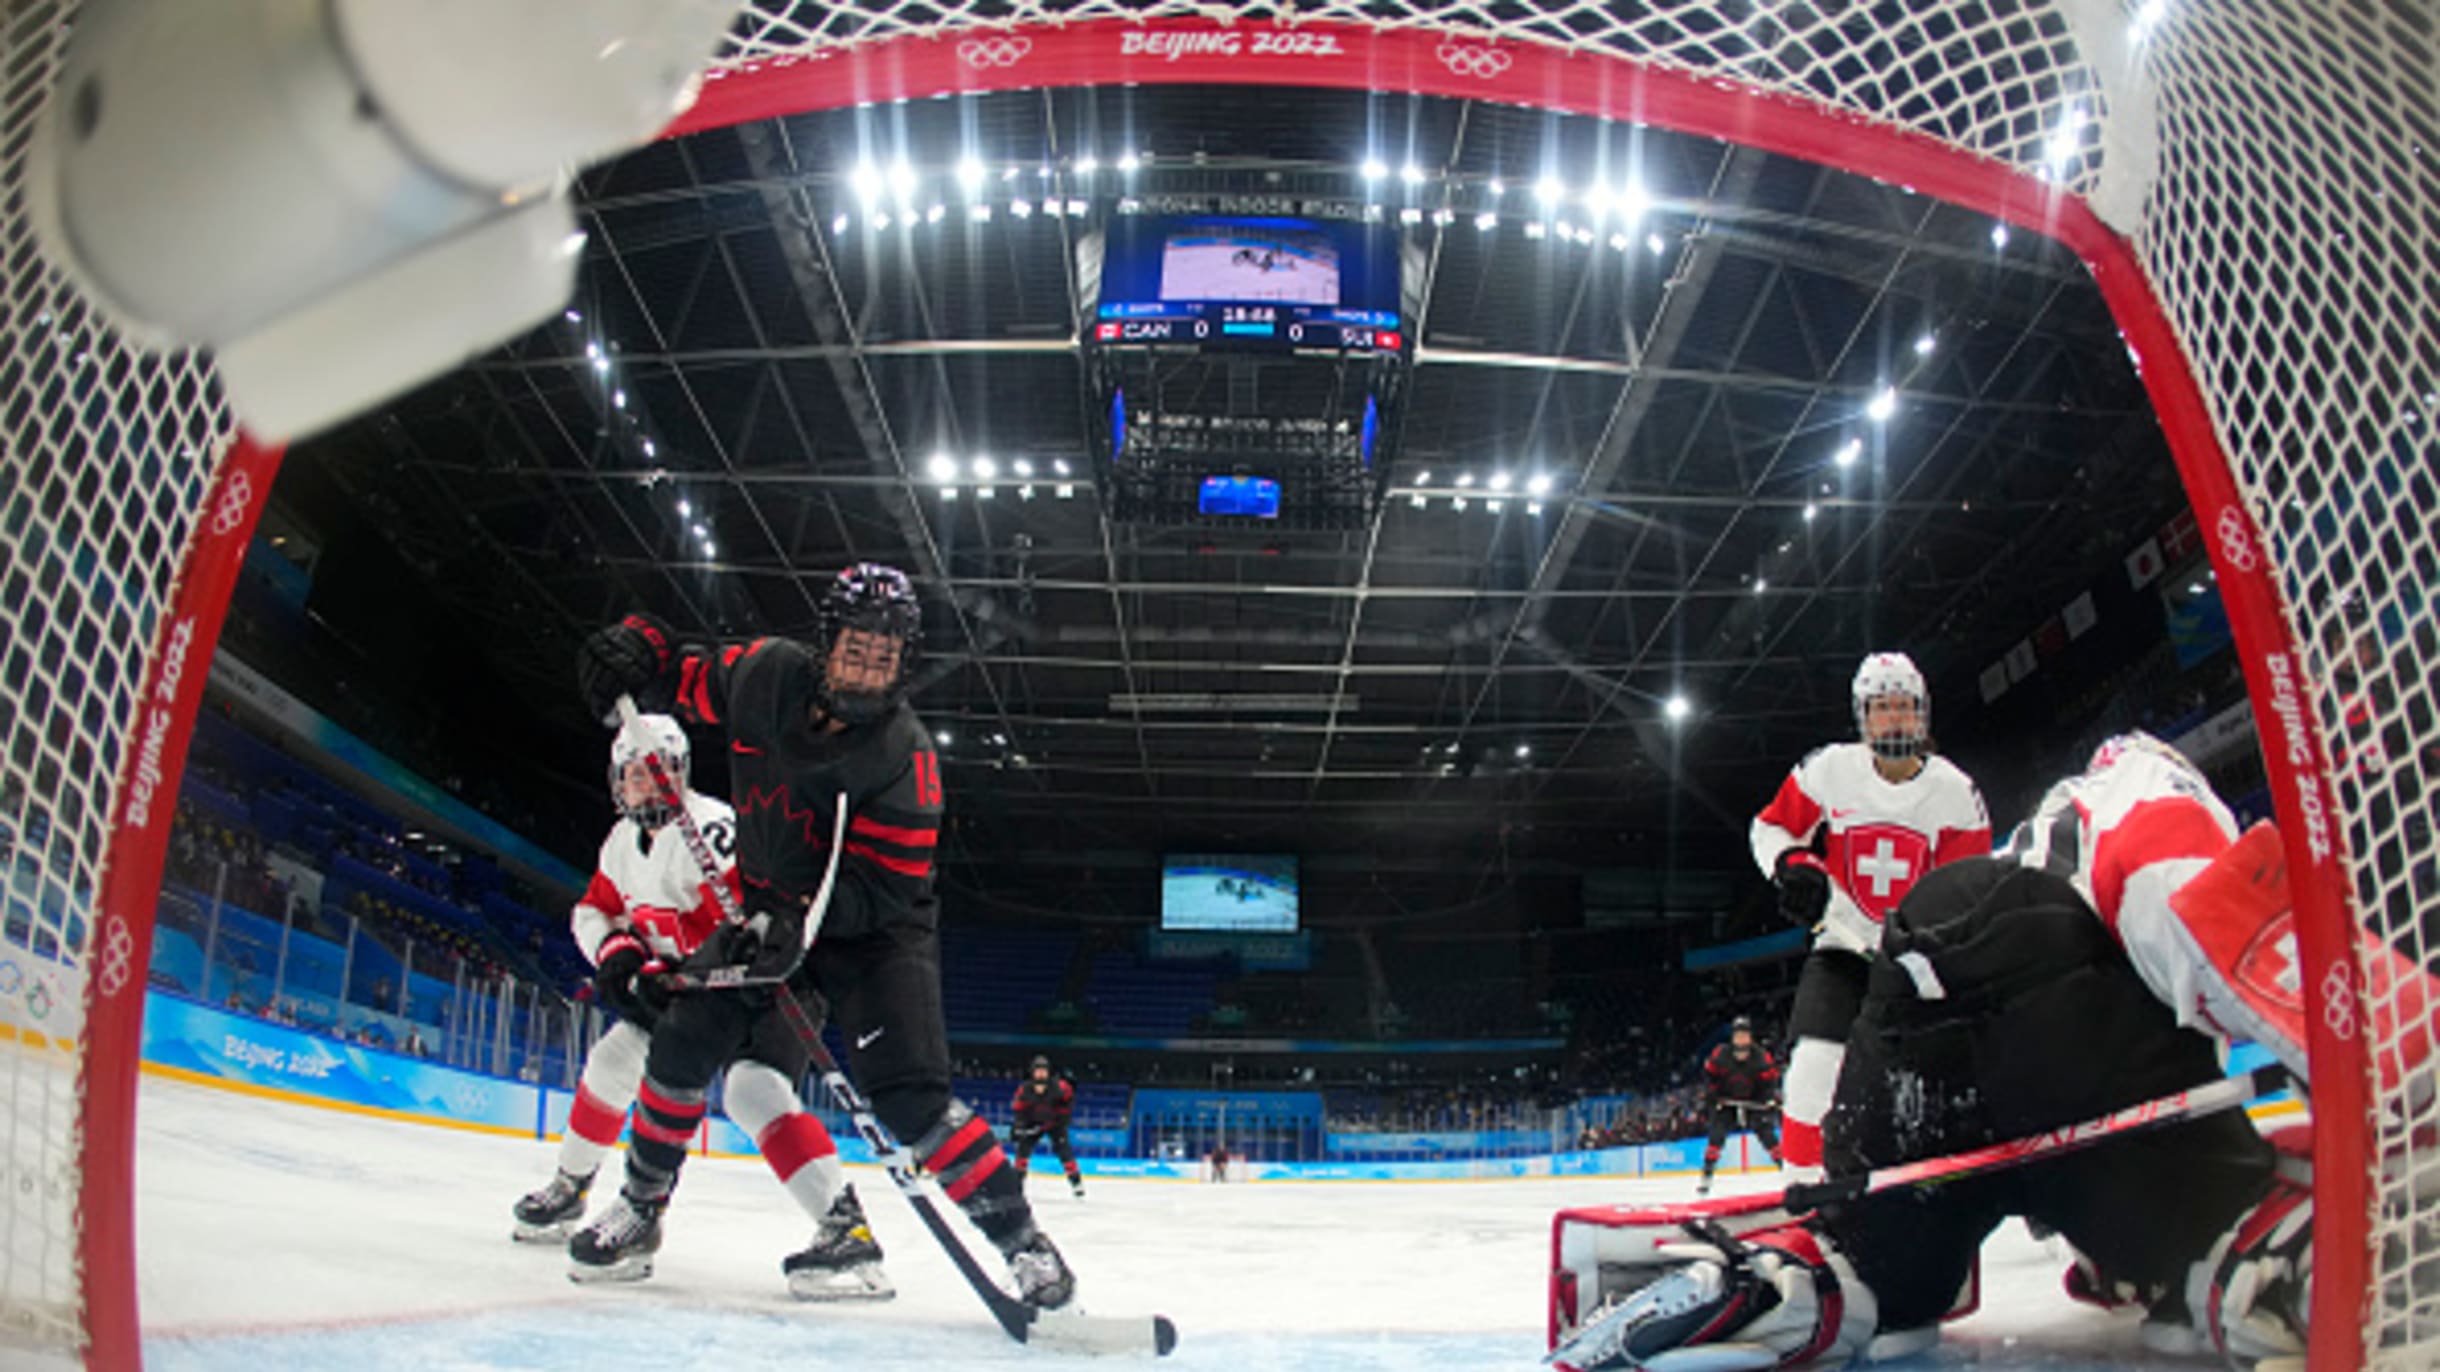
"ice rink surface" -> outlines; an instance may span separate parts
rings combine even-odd
[[[492,1369],[1104,1367],[1153,1359],[1060,1358],[1007,1341],[881,1173],[852,1168],[900,1294],[888,1304],[816,1307],[788,1296],[777,1263],[811,1232],[759,1161],[692,1158],[669,1219],[655,1277],[639,1285],[574,1287],[562,1248],[510,1243],[510,1203],[549,1176],[556,1146],[285,1104],[147,1076],[142,1087],[139,1163],[140,1292],[150,1368],[242,1372],[281,1368],[440,1372]],[[1085,1308],[1106,1314],[1167,1313],[1179,1323],[1180,1348],[1158,1365],[1181,1372],[1411,1372],[1418,1368],[1533,1368],[1541,1355],[1550,1216],[1561,1206],[1687,1199],[1693,1179],[1211,1185],[1091,1178],[1082,1202],[1038,1166],[1032,1188],[1040,1218],[1077,1270]],[[1886,1367],[2199,1368],[2211,1363],[2144,1358],[2131,1319],[2073,1306],[2059,1291],[2063,1261],[2011,1222],[1987,1247],[1983,1311],[1954,1326],[1939,1353]],[[606,1204],[622,1155],[614,1155],[596,1186],[594,1205]],[[1767,1186],[1761,1177],[1723,1180],[1722,1191]]]

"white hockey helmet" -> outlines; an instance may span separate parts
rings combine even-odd
[[[622,814],[650,830],[670,822],[677,813],[676,804],[657,790],[642,804],[630,804],[624,778],[629,766],[648,757],[658,758],[662,773],[681,798],[687,792],[691,747],[685,732],[671,716],[640,713],[621,727],[613,739],[608,776],[613,801]]]
[[[1928,688],[1922,673],[1906,654],[1895,652],[1878,652],[1865,657],[1852,682],[1853,711],[1860,738],[1880,757],[1902,760],[1920,756],[1929,749],[1930,702]],[[1868,705],[1874,700],[1891,696],[1910,697],[1916,704],[1915,724],[1912,729],[1876,736],[1868,726]]]

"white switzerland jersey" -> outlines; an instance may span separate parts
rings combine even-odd
[[[1894,783],[1881,776],[1868,745],[1849,741],[1818,748],[1799,763],[1752,825],[1752,849],[1765,876],[1774,874],[1780,854],[1792,848],[1809,848],[1817,832],[1825,833],[1823,862],[1831,877],[1831,897],[1816,944],[1869,955],[1879,947],[1881,923],[1924,873],[1949,861],[1990,852],[1990,825],[1980,793],[1963,771],[1942,757],[1930,757],[1914,778]]]
[[[656,956],[673,963],[691,953],[723,918],[720,903],[704,881],[677,825],[664,825],[645,842],[644,830],[631,819],[620,818],[601,847],[596,874],[571,914],[572,932],[588,960],[597,962],[600,943],[614,930],[626,930],[643,939]],[[737,890],[735,818],[732,808],[721,800],[689,791],[687,807],[733,896]]]

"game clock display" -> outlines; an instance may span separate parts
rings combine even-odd
[[[1100,347],[1187,347],[1401,354],[1406,343],[1399,312],[1395,254],[1363,225],[1334,221],[1216,216],[1154,217],[1116,221],[1111,227],[1092,342]]]

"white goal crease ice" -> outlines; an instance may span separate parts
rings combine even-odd
[[[2440,577],[2434,426],[2440,394],[2440,113],[2429,12],[2367,0],[1815,0],[1505,0],[1496,6],[1421,0],[1270,4],[870,0],[746,8],[680,131],[818,107],[1032,86],[1220,81],[1401,91],[1643,120],[1868,173],[2058,237],[2089,264],[2137,359],[2209,544],[2244,660],[2298,896],[2320,1131],[2315,1366],[2425,1367],[2440,1346],[2391,1277],[2440,1246],[2440,1195],[2395,1160],[2440,1127],[2431,1103],[2381,1098],[2370,1066],[2407,1036],[2432,1027],[2377,1014],[2350,936],[2358,926],[2429,970],[2440,928],[2430,762],[2440,744],[2440,628],[2429,598]],[[0,85],[0,305],[1,571],[0,858],[7,869],[0,1021],[10,1113],[0,1337],[91,1350],[96,1364],[134,1365],[136,1332],[129,1191],[136,1038],[167,811],[210,644],[278,456],[241,441],[205,357],[146,354],[126,344],[40,259],[26,215],[24,171],[75,6],[38,0],[8,10]],[[82,1024],[35,1013],[35,987],[52,1009],[81,998]]]

